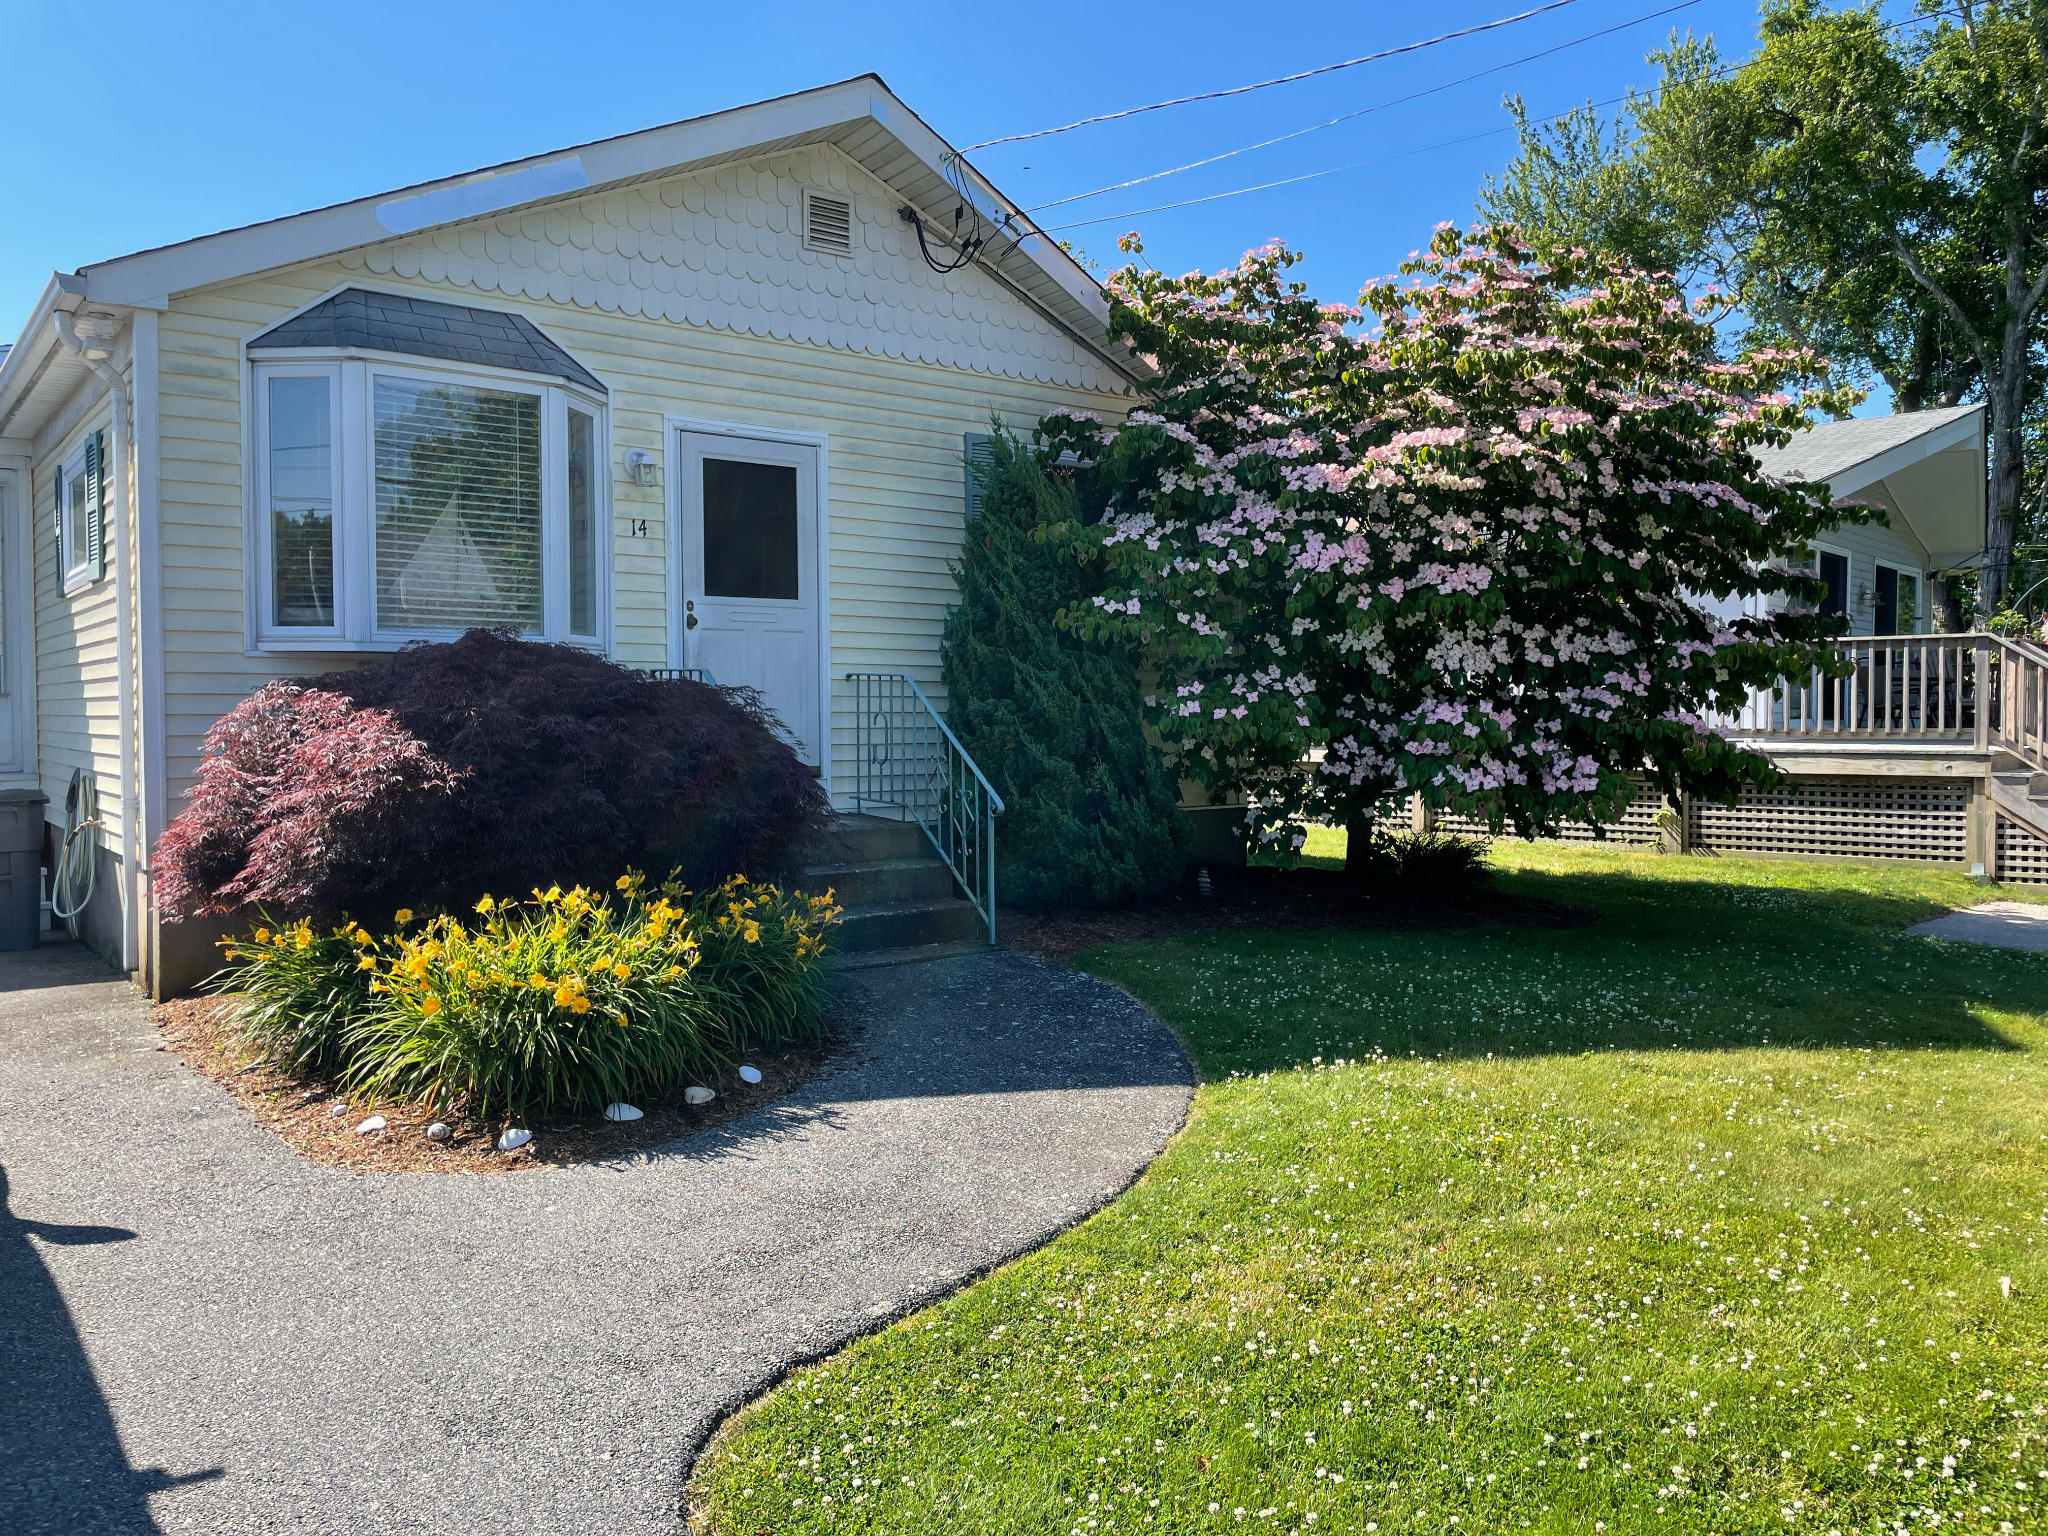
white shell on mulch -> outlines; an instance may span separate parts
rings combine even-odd
[[[521,1128],[509,1128],[502,1133],[497,1142],[497,1149],[503,1151],[513,1151],[532,1141],[532,1134],[529,1130]]]
[[[373,1115],[362,1121],[355,1129],[355,1133],[359,1135],[365,1135],[385,1129],[388,1123],[385,1117],[378,1115]]]
[[[643,1117],[643,1111],[632,1105],[624,1103],[613,1103],[604,1110],[604,1116],[608,1121],[619,1122],[635,1121]]]
[[[762,1081],[763,1075],[759,1068],[750,1065],[741,1065],[738,1070],[739,1077],[748,1084],[757,1084]]]
[[[348,1108],[346,1101],[336,1101],[331,1105],[330,1114],[334,1117],[339,1118],[346,1115]]]
[[[699,1106],[710,1103],[716,1096],[714,1090],[703,1086],[697,1085],[687,1087],[684,1094],[685,1103],[692,1106]]]
[[[452,1135],[452,1129],[446,1122],[435,1121],[426,1128],[425,1134],[428,1139],[437,1142],[443,1142],[449,1140]]]

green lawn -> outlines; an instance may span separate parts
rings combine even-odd
[[[1188,1128],[1134,1189],[1095,1219],[957,1296],[795,1376],[731,1427],[700,1466],[696,1491],[720,1536],[816,1532],[1639,1532],[2048,1531],[2048,958],[1904,938],[1906,923],[1985,893],[1947,874],[1506,844],[1493,855],[1501,886],[1600,914],[1575,930],[1220,934],[1102,948],[1079,962],[1141,995],[1186,1038],[1205,1078]]]

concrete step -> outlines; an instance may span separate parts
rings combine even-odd
[[[937,860],[937,854],[928,837],[916,823],[873,816],[845,814],[835,816],[813,853],[813,864],[839,866],[911,858]]]
[[[847,909],[829,939],[832,950],[848,954],[939,944],[963,943],[986,937],[985,923],[972,904],[961,898],[947,901],[892,904]]]
[[[902,858],[853,863],[811,865],[804,872],[804,890],[816,892],[832,889],[841,907],[850,908],[952,900],[956,884],[950,870],[934,856],[926,858]]]

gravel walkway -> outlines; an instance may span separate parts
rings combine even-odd
[[[1067,1227],[1126,1187],[1183,1122],[1192,1073],[1168,1031],[1122,992],[1006,951],[846,976],[858,1036],[848,1064],[775,1106],[632,1161],[499,1177],[351,1175],[306,1164],[156,1044],[143,1002],[79,949],[0,957],[0,1424],[0,1530],[12,1536],[165,1532],[677,1533],[686,1466],[718,1420],[783,1373]]]

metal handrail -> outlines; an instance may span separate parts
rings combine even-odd
[[[991,945],[996,939],[994,818],[1005,810],[1003,800],[913,679],[902,673],[854,672],[846,674],[855,691],[856,741],[855,812],[874,807],[896,809],[919,826],[986,923]]]
[[[686,668],[636,668],[628,669],[649,680],[660,681],[685,680],[698,682],[714,687],[718,686],[712,675],[704,668],[690,667]]]

